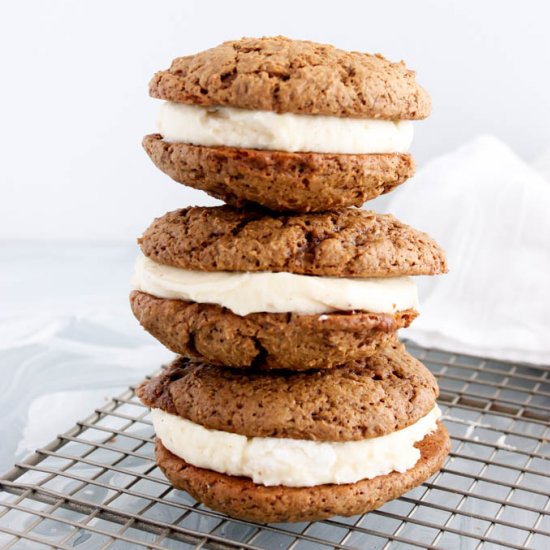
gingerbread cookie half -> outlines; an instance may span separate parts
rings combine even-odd
[[[138,241],[144,255],[158,263],[189,270],[256,272],[289,272],[294,274],[346,278],[382,278],[418,275],[437,275],[448,271],[444,252],[430,236],[401,222],[391,215],[350,208],[321,213],[287,215],[268,212],[260,209],[243,210],[226,206],[216,207],[190,207],[167,213],[153,222]]]
[[[404,153],[350,154],[274,151],[218,146],[206,146],[166,141],[161,134],[150,134],[143,139],[143,147],[155,165],[175,181],[203,191],[214,197],[234,206],[245,207],[251,204],[261,205],[273,211],[286,211],[307,212],[322,211],[349,206],[360,206],[367,201],[389,192],[415,174],[415,167],[411,155]]]
[[[150,95],[164,100],[158,120],[159,134],[147,135],[142,144],[156,166],[179,182],[202,190],[233,205],[259,204],[272,210],[306,212],[360,205],[402,183],[414,173],[414,163],[407,151],[412,140],[412,120],[427,117],[431,108],[429,96],[416,82],[414,72],[407,69],[403,63],[392,63],[378,55],[342,51],[331,46],[281,37],[230,41],[195,55],[175,59],[168,70],[158,72],[150,83]]]
[[[352,360],[358,360],[372,355],[392,338],[396,330],[407,327],[418,314],[413,308],[390,313],[348,312],[332,312],[324,314],[270,313],[263,312],[238,315],[218,304],[198,303],[175,299],[158,298],[144,292],[134,291],[129,295],[132,311],[143,327],[166,347],[178,354],[216,364],[240,368],[259,366],[266,369],[288,369],[293,370],[326,369],[342,365]]]
[[[449,449],[448,434],[439,422],[440,412],[435,402],[438,390],[433,376],[421,363],[406,353],[402,345],[395,341],[384,350],[364,362],[336,369],[305,373],[246,371],[230,370],[184,359],[177,360],[160,375],[142,384],[136,391],[144,404],[152,408],[152,418],[157,438],[157,459],[160,466],[175,486],[186,490],[209,506],[234,516],[257,521],[297,521],[322,518],[337,514],[349,515],[366,512],[403,493],[427,479],[440,467]],[[242,507],[238,491],[250,504]],[[208,487],[214,481],[220,492]],[[296,506],[309,500],[310,506]]]
[[[416,318],[417,296],[415,283],[408,275],[436,273],[447,269],[443,253],[429,237],[387,216],[351,209],[322,214],[269,215],[262,211],[241,211],[227,206],[216,208],[192,208],[170,213],[154,222],[139,241],[144,255],[138,261],[133,279],[132,310],[142,326],[167,347],[179,354],[231,367],[248,368],[260,364],[265,368],[281,368],[299,370],[331,368],[371,356],[399,329],[407,326]]]

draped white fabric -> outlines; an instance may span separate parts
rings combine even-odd
[[[492,136],[481,136],[453,152],[435,159],[424,167],[389,200],[386,209],[402,220],[431,234],[446,250],[450,267],[450,274],[420,281],[420,315],[405,335],[420,344],[462,353],[476,354],[499,359],[550,365],[550,181],[546,180],[542,171],[529,166],[504,144]],[[546,167],[543,159],[536,166]]]

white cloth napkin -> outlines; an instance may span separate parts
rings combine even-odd
[[[537,158],[533,165],[536,170],[550,183],[550,145],[544,152],[544,153]]]
[[[550,365],[550,183],[494,137],[482,136],[453,152],[432,161],[423,168],[390,199],[386,209],[404,222],[429,233],[446,251],[451,272],[443,276],[420,278],[420,315],[404,335],[419,344],[461,353],[479,355],[497,359]]]

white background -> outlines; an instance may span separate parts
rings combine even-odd
[[[480,133],[494,133],[528,161],[538,157],[550,142],[550,49],[548,35],[550,3],[542,1],[507,2],[483,0],[363,2],[329,1],[228,2],[168,1],[22,1],[0,3],[1,99],[0,238],[132,241],[155,216],[184,205],[209,203],[205,194],[181,187],[155,169],[140,146],[141,136],[154,130],[158,103],[147,95],[147,82],[156,70],[167,67],[173,57],[198,51],[236,37],[280,34],[332,43],[343,48],[382,53],[394,61],[404,58],[433,97],[434,110],[431,119],[416,124],[414,152],[419,163],[449,150]]]

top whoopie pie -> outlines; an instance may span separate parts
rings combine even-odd
[[[343,51],[332,46],[280,37],[242,39],[225,43],[194,55],[176,58],[169,69],[156,73],[149,86],[150,96],[165,100],[159,119],[159,133],[144,137],[144,148],[158,167],[177,181],[202,190],[235,206],[256,203],[273,210],[302,212],[319,211],[345,206],[360,206],[364,201],[389,191],[414,174],[414,163],[407,151],[412,139],[411,121],[428,117],[431,109],[430,98],[403,62],[394,63],[377,54]]]

